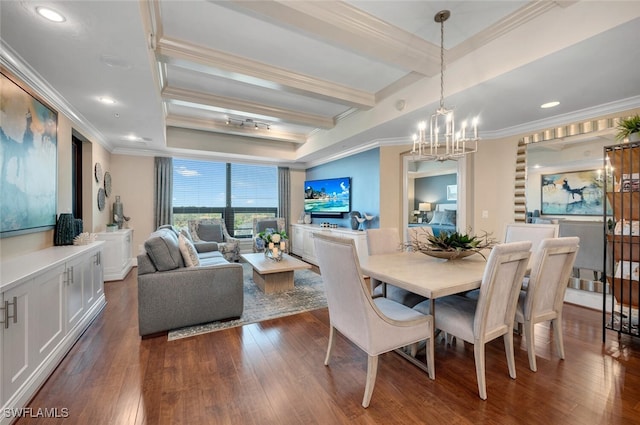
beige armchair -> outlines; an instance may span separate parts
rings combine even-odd
[[[315,234],[314,241],[319,266],[327,297],[330,323],[329,343],[324,365],[328,366],[332,350],[336,340],[335,330],[339,332],[368,354],[367,376],[362,406],[368,407],[374,389],[379,355],[406,346],[412,346],[422,340],[426,340],[426,361],[429,377],[434,380],[433,316],[425,315],[384,297],[373,299],[370,295],[370,290],[362,275],[354,241],[350,239],[332,237],[327,235]]]
[[[218,244],[218,249],[223,255],[226,260],[232,262],[237,262],[240,258],[240,239],[234,238],[229,235],[224,220],[216,218],[206,219],[188,220],[188,228],[192,238],[195,243],[202,241],[215,242]]]

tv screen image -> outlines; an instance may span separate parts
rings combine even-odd
[[[318,214],[340,214],[350,212],[350,177],[344,177],[342,178],[335,178],[305,181],[304,209],[305,213]]]

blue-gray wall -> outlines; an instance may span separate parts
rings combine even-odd
[[[414,209],[417,210],[419,202],[427,202],[432,203],[432,209],[436,209],[434,204],[445,203],[451,203],[457,201],[448,201],[446,194],[446,185],[457,185],[457,173],[444,175],[419,178],[415,179],[414,189],[415,201]]]
[[[351,177],[351,211],[358,211],[361,215],[365,213],[377,217],[373,220],[366,223],[367,228],[379,228],[380,196],[380,149],[377,148],[311,168],[306,170],[306,180],[312,180],[341,177]],[[313,224],[319,224],[325,222],[337,224],[341,227],[351,227],[350,219],[348,214],[344,214],[342,218],[331,218],[313,217]]]

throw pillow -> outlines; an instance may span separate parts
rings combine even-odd
[[[456,211],[454,210],[445,210],[444,212],[444,216],[441,223],[443,225],[450,225],[455,226],[456,224]]]
[[[199,239],[204,241],[219,242],[219,243],[223,242],[223,234],[221,225],[217,224],[200,224],[198,227],[197,232]]]
[[[444,220],[445,216],[445,212],[443,211],[435,211],[431,220],[429,223],[430,224],[442,224]]]
[[[257,232],[260,233],[267,230],[268,229],[277,229],[277,221],[275,220],[262,220],[264,221],[259,221],[257,224]]]
[[[188,240],[193,243],[194,241],[192,237],[190,232],[189,231],[187,227],[180,229],[180,233],[184,235],[186,238]]]
[[[196,250],[193,244],[181,233],[179,236],[179,245],[180,251],[182,255],[186,266],[189,267],[199,266],[199,258],[197,254]]]

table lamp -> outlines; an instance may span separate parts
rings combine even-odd
[[[423,222],[426,218],[427,222],[429,218],[427,213],[431,211],[431,204],[427,202],[422,202],[420,203],[419,204],[419,208],[418,208],[421,213],[426,213],[424,219],[423,217]]]

